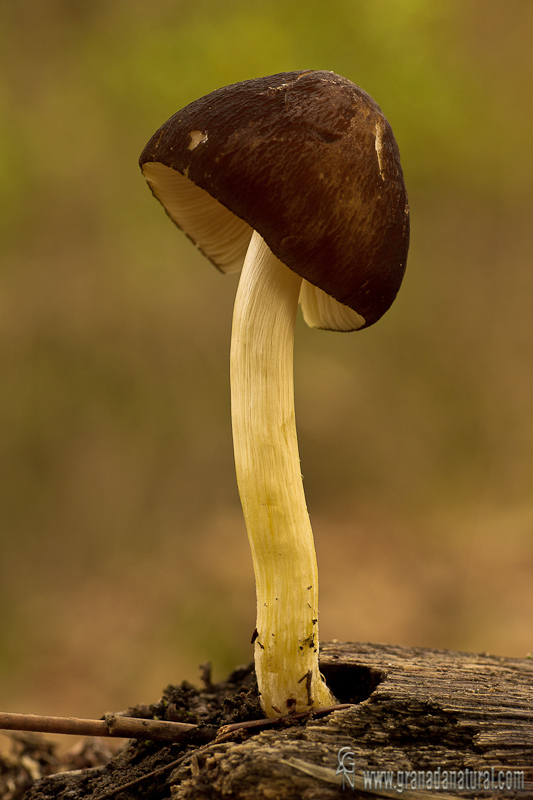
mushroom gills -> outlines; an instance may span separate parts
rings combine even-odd
[[[206,256],[224,273],[236,272],[241,269],[253,231],[249,224],[235,215],[216,200],[207,192],[194,184],[191,180],[172,168],[158,162],[147,162],[142,167],[144,175],[154,195],[162,204],[170,217],[189,237]]]
[[[339,302],[322,290],[303,279],[299,299],[304,319],[308,326],[329,330],[342,331],[346,332],[361,329],[366,323],[366,319],[349,307]]]
[[[242,267],[251,239],[253,231],[250,225],[230,211],[208,193],[179,172],[159,162],[148,162],[143,165],[143,172],[155,197],[161,202],[171,219],[183,230],[202,252],[224,273],[238,272]],[[311,327],[339,331],[353,331],[365,326],[365,319],[354,310],[341,303],[304,279],[302,283],[299,299],[305,322]]]

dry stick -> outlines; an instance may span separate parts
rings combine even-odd
[[[272,728],[281,727],[294,722],[307,720],[325,716],[335,711],[348,709],[354,704],[346,703],[344,704],[338,704],[308,711],[281,717],[253,720],[224,725],[219,728],[216,738],[217,743],[223,741],[238,731],[249,730],[253,733],[264,728]]]
[[[113,714],[106,714],[103,720],[95,720],[67,717],[47,716],[0,712],[0,730],[12,730],[73,735],[145,739],[157,741],[178,742],[184,735],[198,729],[197,725],[184,723],[127,717]],[[218,742],[241,729],[260,729],[266,727],[272,727],[312,717],[324,716],[334,711],[349,708],[351,704],[339,704],[310,712],[305,712],[284,717],[255,720],[226,725],[219,728],[216,737]]]
[[[108,713],[103,720],[95,720],[66,717],[42,716],[0,712],[0,729],[91,736],[145,739],[175,742],[199,726],[192,724],[116,716]]]

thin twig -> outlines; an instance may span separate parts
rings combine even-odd
[[[224,725],[219,728],[216,739],[217,742],[223,741],[234,733],[242,730],[246,730],[253,733],[259,730],[285,726],[294,722],[322,717],[339,710],[344,710],[349,708],[354,704],[349,703],[345,704],[339,704],[309,711],[280,717],[255,720]]]
[[[107,714],[103,720],[95,720],[70,717],[61,717],[21,714],[0,712],[0,729],[9,730],[19,730],[47,733],[124,738],[147,739],[156,741],[177,742],[185,735],[199,727],[192,724],[118,716],[113,714]]]
[[[73,717],[61,717],[0,712],[0,730],[12,730],[74,735],[140,739],[169,742],[178,742],[186,734],[198,729],[198,725],[175,722],[128,717],[112,714],[106,714],[103,720],[82,719]],[[339,705],[285,717],[264,719],[222,726],[218,731],[218,740],[242,729],[256,729],[269,728],[313,717],[322,716],[336,710],[348,708],[349,704]]]

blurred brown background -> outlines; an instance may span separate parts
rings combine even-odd
[[[198,678],[198,664],[211,659],[216,679],[253,656],[249,643],[256,613],[252,570],[233,472],[229,403],[228,351],[236,276],[220,276],[171,224],[146,187],[137,166],[138,153],[158,126],[181,106],[224,84],[281,71],[311,68],[336,70],[364,87],[384,108],[400,145],[412,209],[412,245],[405,283],[391,311],[378,325],[356,335],[327,334],[298,325],[295,362],[297,414],[305,486],[317,545],[321,583],[321,637],[490,651],[520,657],[533,650],[531,627],[533,612],[533,236],[533,4],[528,0],[328,0],[181,0],[3,0],[0,9],[0,331],[1,341],[0,460],[0,709],[11,711],[89,716],[157,699],[166,683]]]

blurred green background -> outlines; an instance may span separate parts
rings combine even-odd
[[[295,361],[297,414],[303,472],[318,552],[321,581],[321,637],[488,651],[521,657],[533,648],[530,623],[533,616],[533,234],[533,5],[530,0],[328,0],[152,0],[3,0],[0,9],[0,324],[1,334],[0,469],[0,709],[90,716],[157,699],[166,683],[197,678],[199,663],[212,660],[216,678],[252,657],[255,599],[251,562],[234,479],[229,404],[228,351],[236,276],[220,276],[173,226],[152,197],[136,165],[148,137],[176,110],[205,93],[231,82],[292,69],[331,69],[357,82],[376,98],[391,122],[400,146],[412,211],[412,244],[405,283],[393,308],[378,325],[356,335],[327,334],[298,323]]]

